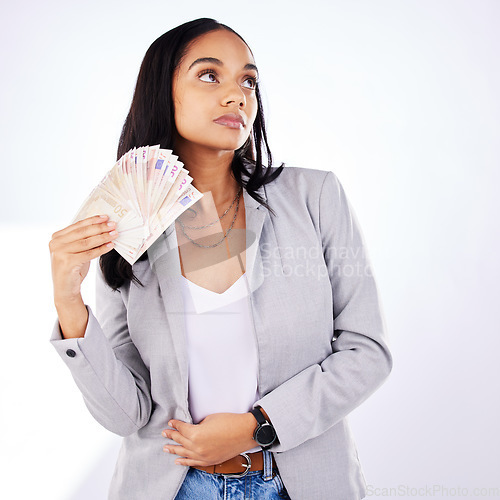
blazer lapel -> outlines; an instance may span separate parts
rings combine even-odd
[[[161,294],[168,321],[182,380],[184,385],[187,406],[188,390],[188,356],[186,344],[186,338],[184,314],[184,306],[180,279],[181,273],[177,239],[174,221],[162,234],[147,251],[151,268],[157,276]],[[265,207],[251,197],[243,187],[243,192],[245,207],[246,233],[246,272],[250,294],[262,284],[264,276],[263,269],[259,247],[259,243],[265,219],[269,216]],[[256,191],[266,200],[264,185]]]
[[[256,290],[263,282],[264,278],[264,274],[260,250],[259,249],[263,225],[267,217],[269,217],[267,209],[254,199],[244,190],[246,229],[246,273],[250,292]],[[256,191],[267,201],[265,194],[264,185]]]

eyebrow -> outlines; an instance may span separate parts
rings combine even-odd
[[[188,71],[194,66],[197,64],[205,63],[209,63],[214,64],[218,66],[224,66],[223,62],[216,58],[210,57],[202,57],[204,58],[199,58],[197,59],[189,66]],[[242,68],[245,70],[255,70],[258,74],[258,70],[257,68],[254,64],[248,63]]]

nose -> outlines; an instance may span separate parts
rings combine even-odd
[[[241,88],[239,84],[233,84],[225,89],[223,100],[223,105],[228,105],[232,103],[237,103],[239,107],[246,107],[246,98],[245,94]]]

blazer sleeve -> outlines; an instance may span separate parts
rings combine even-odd
[[[332,332],[332,352],[321,363],[310,366],[286,381],[254,403],[253,407],[260,406],[266,411],[276,431],[279,442],[270,447],[271,451],[284,452],[322,434],[336,424],[369,397],[385,381],[392,369],[392,356],[388,347],[386,329],[377,288],[358,222],[341,184],[333,172],[328,172],[324,178],[319,197],[319,224],[324,256],[332,287],[334,328]]]
[[[150,374],[129,335],[127,320],[127,311],[120,291],[113,291],[106,283],[98,265],[96,287],[96,299],[99,322],[90,307],[86,305],[88,312],[88,321],[84,337],[71,339],[62,338],[59,322],[56,318],[50,341],[69,369],[73,378],[81,392],[85,403],[93,417],[108,430],[123,437],[134,433],[149,421],[152,409]]]

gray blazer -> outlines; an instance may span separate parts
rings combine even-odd
[[[378,293],[358,223],[341,184],[333,172],[286,166],[277,180],[260,188],[259,192],[276,212],[275,217],[243,190],[246,213],[247,243],[247,273],[251,308],[259,356],[258,388],[261,399],[254,403],[264,408],[276,429],[279,442],[271,448],[286,488],[292,500],[356,500],[366,496],[366,485],[356,448],[346,417],[382,385],[393,367]],[[136,262],[132,269],[145,287],[130,283],[115,292],[107,286],[97,265],[96,316],[88,305],[89,318],[85,336],[77,339],[62,339],[57,318],[50,341],[70,370],[90,412],[99,423],[112,432],[124,437],[109,491],[110,500],[174,500],[189,467],[173,463],[177,456],[163,452],[163,444],[178,444],[160,435],[171,417],[193,423],[188,406],[188,366],[176,231],[173,223],[148,250],[148,260]]]

